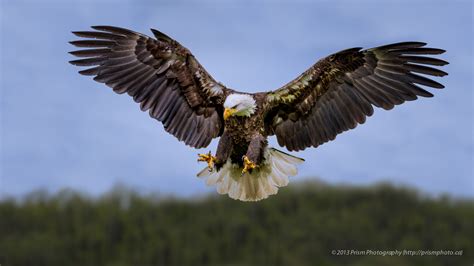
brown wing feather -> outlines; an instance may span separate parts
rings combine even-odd
[[[139,104],[142,111],[148,111],[150,116],[162,122],[166,131],[172,134],[188,145],[198,148],[207,146],[213,138],[217,137],[223,132],[222,106],[224,99],[230,91],[211,77],[188,50],[177,42],[161,32],[152,29],[156,39],[122,28],[107,26],[93,26],[94,31],[86,31],[72,32],[78,36],[86,39],[74,41],[70,43],[78,47],[92,48],[70,52],[81,59],[70,61],[73,65],[93,67],[78,72],[82,74],[94,76],[94,80],[105,84],[112,88],[117,93],[127,93]]]
[[[387,45],[360,51],[361,48],[348,49],[334,54],[319,61],[304,73],[283,87],[275,91],[268,93],[265,105],[267,111],[268,135],[276,134],[279,145],[285,146],[290,150],[302,150],[311,146],[316,147],[328,141],[335,139],[336,135],[364,123],[367,116],[373,115],[373,106],[388,110],[406,101],[416,100],[418,96],[427,97],[433,97],[431,93],[421,88],[417,84],[435,88],[444,88],[440,83],[414,73],[436,76],[443,76],[448,74],[426,65],[442,66],[448,63],[442,60],[424,56],[428,54],[442,54],[445,50],[423,47],[426,43],[414,42],[405,42]]]

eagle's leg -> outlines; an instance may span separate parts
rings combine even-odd
[[[217,158],[211,155],[211,151],[210,150],[208,154],[198,154],[199,157],[198,160],[199,161],[207,162],[209,170],[210,171],[212,171],[213,170],[216,159]]]
[[[216,159],[215,166],[217,171],[226,163],[230,156],[233,149],[232,139],[231,138],[227,132],[228,131],[224,131],[219,141],[216,153]]]
[[[212,156],[211,151],[208,152],[210,153],[204,154],[198,154],[199,158],[198,157],[198,161],[203,161],[208,163],[209,172],[210,170],[211,172],[214,168],[218,171],[225,163],[229,157],[231,153],[232,149],[232,142],[230,136],[225,132],[224,132],[219,141],[219,143],[217,148],[216,157]]]
[[[242,174],[245,174],[246,172],[250,172],[259,165],[260,162],[262,161],[264,148],[266,147],[267,143],[266,138],[259,134],[255,134],[257,135],[254,135],[248,147],[246,155],[245,154],[242,158],[243,162],[243,167]]]

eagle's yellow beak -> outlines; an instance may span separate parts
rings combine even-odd
[[[237,112],[237,109],[235,108],[225,108],[223,116],[224,120],[226,120],[235,113]]]

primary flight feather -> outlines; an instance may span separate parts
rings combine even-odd
[[[73,46],[86,48],[69,53],[82,59],[70,61],[73,65],[90,67],[79,72],[107,85],[119,94],[126,93],[139,103],[142,111],[148,111],[150,116],[162,122],[165,130],[191,147],[200,148],[208,146],[212,139],[220,137],[216,154],[200,154],[198,160],[207,162],[208,166],[197,175],[204,178],[208,185],[216,185],[218,192],[243,201],[256,201],[277,193],[278,188],[288,184],[288,177],[297,174],[297,166],[304,160],[268,146],[267,137],[275,135],[279,144],[291,151],[303,150],[308,147],[316,147],[335,138],[338,134],[364,123],[367,116],[373,115],[373,106],[389,110],[403,102],[433,95],[418,85],[440,89],[444,86],[419,74],[441,77],[448,74],[432,66],[444,66],[447,61],[427,56],[445,53],[443,49],[427,48],[423,42],[403,42],[368,49],[352,48],[338,52],[320,60],[294,80],[273,92],[243,93],[231,89],[213,79],[191,53],[188,49],[166,35],[152,28],[155,39],[127,29],[109,26],[93,26],[94,31],[77,31],[72,33],[85,39],[70,42]]]

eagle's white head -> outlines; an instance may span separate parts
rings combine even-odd
[[[224,103],[224,120],[227,120],[231,116],[245,116],[250,117],[255,111],[257,106],[255,101],[251,95],[245,94],[230,94],[226,99]]]

